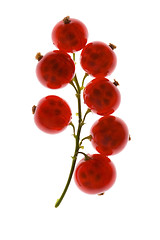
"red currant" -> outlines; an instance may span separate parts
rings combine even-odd
[[[114,165],[109,158],[103,155],[99,154],[92,154],[94,155],[89,155],[90,159],[88,160],[82,159],[78,164],[76,168],[74,176],[75,182],[80,190],[86,193],[91,194],[99,194],[109,189],[114,183],[116,179],[116,170]]]
[[[41,99],[36,107],[34,115],[34,119],[36,124],[39,129],[47,133],[53,134],[56,133],[60,132],[66,128],[69,123],[71,119],[71,111],[69,106],[66,102],[66,101],[59,97],[54,95],[50,95]]]
[[[59,50],[55,50],[51,52],[49,52],[44,56],[38,55],[38,59],[39,61],[37,65],[36,72],[38,78],[41,83],[45,86],[52,89],[56,89],[64,87],[67,84],[71,81],[74,76],[75,72],[75,65],[69,54]]]
[[[52,31],[52,40],[55,45],[58,49],[63,50],[67,52],[72,52],[72,53],[80,50],[86,45],[88,36],[88,31],[85,25],[80,21],[79,20],[67,17],[61,21],[56,24]]]
[[[111,82],[107,79],[103,77],[99,77],[94,79],[90,82],[88,84],[85,88],[83,94],[85,104],[94,112],[100,115],[108,115],[114,112],[118,107],[120,103],[120,99],[121,99],[120,93],[117,87]]]
[[[93,42],[86,45],[83,49],[81,53],[81,57],[80,62],[83,69],[89,74],[95,77],[104,77],[111,74],[115,68],[117,63],[117,59],[115,54],[111,47],[106,44],[102,42],[100,42],[96,41],[98,42]]]
[[[106,116],[101,118],[95,122],[91,129],[91,134],[92,138],[91,141],[95,149],[100,153],[106,155],[111,155],[119,153],[126,145],[129,139],[129,135],[128,128],[124,121],[117,117],[113,116]]]

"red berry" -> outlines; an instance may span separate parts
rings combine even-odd
[[[41,99],[36,107],[34,115],[34,119],[36,124],[39,129],[47,133],[53,134],[56,133],[60,132],[66,128],[69,123],[71,119],[71,111],[69,106],[66,102],[66,101],[59,97],[54,95],[50,95]]]
[[[120,93],[117,87],[111,82],[107,79],[103,77],[99,77],[94,79],[90,82],[88,84],[85,88],[83,94],[85,104],[94,112],[100,115],[108,115],[114,112],[118,107],[120,103],[120,99],[121,99]]]
[[[67,84],[71,81],[74,76],[75,72],[75,65],[69,54],[66,53],[62,51],[57,50],[53,50],[55,51],[49,52],[44,56],[41,57],[37,65],[36,72],[38,78],[41,83],[45,86],[52,89],[56,89],[64,87]]]
[[[75,182],[80,190],[86,193],[91,194],[99,194],[109,189],[114,183],[116,179],[116,170],[114,165],[109,158],[100,154],[92,154],[94,155],[89,155],[90,159],[88,160],[82,159],[78,164],[76,168],[74,176]]]
[[[102,42],[94,42],[87,44],[84,48],[81,53],[81,58],[80,60],[82,68],[89,74],[95,77],[104,77],[111,74],[115,68],[117,63],[117,59],[115,54],[111,47],[106,44]]]
[[[100,153],[106,155],[111,155],[116,154],[123,150],[127,143],[129,138],[129,135],[128,128],[124,121],[123,122],[120,118],[113,116],[106,116],[101,118],[95,122],[91,129],[91,134],[92,138],[91,141],[95,149]]]
[[[80,50],[86,45],[88,36],[88,31],[85,25],[80,21],[79,20],[67,17],[61,21],[56,24],[52,31],[52,40],[56,47],[67,52],[72,52],[72,53]]]

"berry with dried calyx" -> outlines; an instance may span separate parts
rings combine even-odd
[[[73,53],[80,50],[86,45],[88,37],[88,31],[85,25],[80,21],[76,19],[75,19],[68,16],[61,21],[56,24],[52,31],[52,40],[54,45],[59,49],[64,51]]]

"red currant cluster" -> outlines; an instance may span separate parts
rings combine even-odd
[[[114,165],[107,156],[119,153],[125,146],[129,138],[129,133],[126,124],[120,118],[110,115],[119,107],[121,96],[117,87],[118,82],[111,82],[105,77],[111,74],[114,70],[116,66],[117,60],[114,50],[115,46],[112,44],[106,44],[98,41],[87,44],[88,34],[86,26],[79,20],[67,17],[56,24],[52,31],[52,39],[53,43],[59,50],[52,51],[43,56],[39,53],[35,56],[38,61],[36,71],[37,77],[42,84],[47,87],[53,89],[61,88],[70,83],[75,89],[78,102],[78,126],[76,131],[75,125],[71,121],[71,110],[67,102],[58,96],[52,95],[46,97],[40,100],[37,106],[33,105],[34,120],[39,129],[47,133],[57,133],[63,130],[70,124],[73,128],[73,135],[75,138],[75,149],[71,168],[67,183],[61,196],[56,202],[55,207],[59,206],[67,190],[73,175],[77,186],[85,193],[102,195],[107,190],[114,184],[116,177],[116,171]],[[81,130],[84,124],[87,114],[92,111],[102,116],[99,120],[95,122],[91,129],[90,135],[80,139]],[[81,50],[80,63],[85,73],[82,83],[80,84],[75,73],[75,52]],[[82,143],[85,139],[89,139],[98,153],[90,155],[80,151],[83,148]],[[84,102],[88,107],[86,113],[82,117],[81,100],[81,92],[83,91]],[[84,83],[85,79],[89,74],[95,78],[84,87]],[[84,158],[78,163],[75,170],[76,159],[79,153],[83,154]],[[73,61],[69,54],[69,53],[73,53]]]

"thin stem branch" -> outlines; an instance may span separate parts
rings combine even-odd
[[[74,88],[76,92],[77,94],[78,92],[78,91],[76,87],[77,86],[75,86],[73,81],[70,82],[70,83]]]
[[[76,95],[78,99],[78,113],[79,121],[79,125],[81,125],[82,118],[81,105],[81,94],[79,93]]]
[[[92,157],[90,157],[86,154],[83,152],[77,152],[84,155],[86,161],[90,159]]]
[[[73,80],[75,83],[77,87],[78,92],[79,92],[80,94],[81,90],[77,77],[76,73],[73,79]]]
[[[82,122],[84,124],[85,119],[87,115],[87,114],[91,112],[91,109],[88,108],[84,115]]]
[[[75,53],[73,53],[73,60],[75,63]]]
[[[88,139],[89,140],[93,139],[92,138],[92,136],[91,135],[84,137],[80,142],[80,146],[81,146],[83,141]]]
[[[81,104],[81,89],[77,78],[76,73],[73,79],[76,85],[77,89],[78,92],[77,92],[76,96],[78,100],[78,109],[79,123],[80,124],[82,120]]]
[[[84,82],[86,78],[89,74],[87,73],[85,73],[84,77],[83,77],[81,89],[85,88],[84,87]]]
[[[72,126],[73,130],[73,136],[76,137],[75,131],[75,127],[73,123],[71,122],[70,121],[69,125]]]

